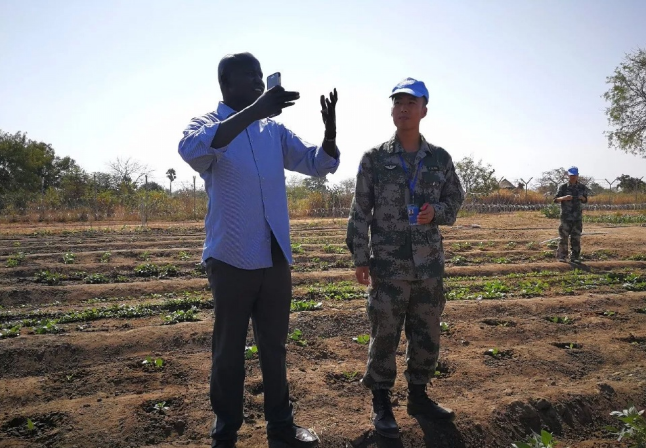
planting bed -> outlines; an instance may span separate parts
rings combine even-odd
[[[403,430],[400,441],[382,440],[373,433],[370,421],[370,394],[359,382],[366,362],[368,324],[365,314],[365,289],[356,284],[345,243],[345,220],[301,220],[292,222],[294,301],[288,343],[288,371],[297,422],[318,432],[322,447],[507,447],[544,427],[565,447],[623,446],[603,426],[618,423],[609,413],[632,404],[643,410],[646,399],[646,227],[584,224],[582,264],[557,263],[549,240],[557,236],[558,221],[545,219],[537,212],[461,217],[454,227],[443,229],[447,263],[445,285],[449,299],[443,318],[441,359],[429,394],[458,413],[454,425],[416,421],[405,411],[405,340],[398,351],[399,376],[394,390],[395,414]],[[206,278],[199,264],[204,232],[200,224],[158,224],[145,229],[132,225],[102,227],[49,225],[3,226],[0,240],[0,447],[206,447],[212,416],[208,399],[212,303]],[[257,354],[251,347],[247,352],[245,421],[239,435],[239,447],[264,447],[263,388]],[[248,333],[248,347],[254,346],[253,333]]]

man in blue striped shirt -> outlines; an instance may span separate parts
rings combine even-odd
[[[223,97],[216,110],[191,121],[179,145],[179,154],[204,180],[209,200],[205,222],[206,234],[203,257],[214,298],[215,325],[213,330],[210,399],[216,417],[211,433],[214,447],[235,447],[237,432],[243,423],[244,355],[248,324],[251,317],[263,374],[264,405],[268,439],[282,442],[295,447],[313,447],[319,443],[316,435],[294,424],[286,375],[286,349],[291,297],[291,252],[284,168],[312,176],[324,176],[337,170],[340,155],[336,143],[335,109],[337,100],[336,89],[328,98],[320,97],[325,133],[321,147],[308,144],[282,125],[268,118],[293,105],[300,95],[277,86],[266,92],[259,61],[249,52],[224,56],[218,67],[218,78]]]

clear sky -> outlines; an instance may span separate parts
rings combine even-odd
[[[192,181],[193,172],[179,157],[176,146],[189,119],[214,109],[221,98],[216,74],[218,61],[226,53],[250,51],[260,60],[265,75],[280,70],[284,87],[301,92],[301,99],[278,118],[305,140],[319,142],[324,134],[317,99],[335,86],[339,93],[337,128],[342,163],[330,182],[354,177],[362,152],[393,134],[388,94],[397,81],[410,75],[425,81],[430,92],[429,115],[422,121],[422,131],[429,141],[448,150],[456,161],[468,155],[492,165],[498,175],[512,179],[538,177],[544,171],[561,166],[577,165],[581,173],[605,182],[623,174],[640,177],[646,175],[646,159],[607,149],[604,93],[607,89],[606,80],[627,53],[646,46],[646,0],[602,0],[318,1],[174,1],[0,0],[0,129],[6,132],[26,131],[31,139],[52,143],[57,155],[73,157],[87,172],[107,171],[107,161],[131,157],[155,169],[154,179],[166,185],[165,171],[174,167],[181,182]]]

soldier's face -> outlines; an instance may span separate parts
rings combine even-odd
[[[576,183],[578,180],[578,175],[569,175],[569,183],[572,184]]]
[[[403,130],[419,128],[419,124],[422,118],[426,117],[427,111],[425,98],[421,97],[419,98],[405,93],[401,93],[393,96],[393,103],[391,111],[391,115],[393,119],[394,124],[398,130]]]

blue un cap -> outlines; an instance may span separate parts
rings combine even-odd
[[[424,82],[409,77],[401,81],[394,87],[390,96],[391,97],[399,93],[404,93],[409,94],[416,97],[424,97],[428,103],[429,98],[429,94]]]
[[[577,167],[573,166],[569,168],[567,172],[569,176],[570,175],[577,175],[579,174],[578,169]]]

